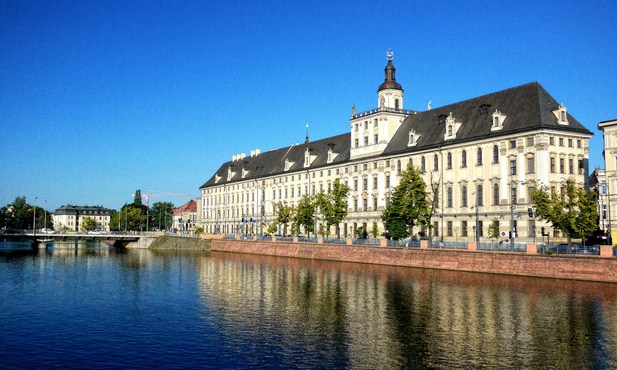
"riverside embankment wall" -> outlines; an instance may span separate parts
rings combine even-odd
[[[533,255],[508,252],[468,251],[436,249],[423,249],[333,245],[304,243],[267,242],[261,241],[225,240],[211,240],[211,250],[215,251],[256,254],[310,259],[364,263],[472,272],[527,276],[617,283],[617,259],[591,256]]]
[[[127,248],[157,249],[182,250],[210,250],[211,241],[205,239],[194,237],[166,236],[150,236],[146,237],[142,236],[139,241],[129,244]]]

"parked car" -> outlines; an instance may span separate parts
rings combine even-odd
[[[55,231],[49,228],[42,228],[40,231],[41,233],[46,234],[54,234],[55,232]]]
[[[549,249],[549,251],[552,251],[553,253],[562,254],[576,254],[578,250],[579,246],[578,245],[573,243],[574,244],[569,245],[564,243],[565,244],[559,244]]]
[[[96,229],[94,230],[88,231],[88,234],[91,235],[104,235],[108,233],[104,230],[100,229]]]

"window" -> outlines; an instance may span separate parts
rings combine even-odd
[[[363,181],[363,190],[368,190],[368,178],[364,178]]]
[[[354,179],[354,191],[358,191],[358,180],[356,179]]]
[[[447,154],[447,169],[452,169],[452,155],[449,151]]]
[[[388,192],[390,188],[390,176],[388,175],[386,175],[385,180],[385,187]]]
[[[395,99],[395,109],[398,110],[399,108],[399,99]]]
[[[582,147],[581,140],[579,139],[577,139],[577,148],[581,148]]]
[[[564,158],[560,158],[560,173],[565,173],[565,162]]]
[[[552,157],[550,159],[550,171],[551,173],[555,173],[555,159],[556,158]]]
[[[468,236],[467,225],[467,221],[461,221],[461,236],[466,237]]]
[[[527,173],[532,174],[530,173],[535,173],[535,159],[533,156],[527,158]]]
[[[447,236],[453,236],[453,223],[452,221],[448,221],[447,224]]]
[[[379,142],[379,136],[378,134],[374,134],[374,144],[378,144]]]
[[[437,237],[439,236],[439,222],[437,221],[436,220],[433,224],[434,232],[434,236]]]
[[[572,138],[568,138],[568,147],[571,147],[572,149],[573,145],[573,140]]]
[[[435,154],[434,157],[434,169],[436,172],[439,168],[439,158],[437,154]]]
[[[534,237],[536,233],[536,229],[535,220],[529,220],[528,231],[528,237]]]
[[[555,145],[554,142],[554,137],[550,136],[552,137],[549,137],[549,144],[551,145]]]
[[[495,127],[499,127],[499,117],[495,116],[497,117],[494,117],[493,126]]]
[[[564,146],[564,142],[563,138],[559,138],[559,146],[563,147]]]
[[[448,208],[452,208],[453,206],[453,191],[452,187],[448,187],[447,190],[447,206]]]
[[[368,211],[368,199],[366,198],[364,199],[363,200],[363,211],[366,211],[364,212]]]
[[[377,189],[378,187],[378,179],[377,177],[373,177],[373,189]]]
[[[374,120],[374,127],[378,127],[378,120],[376,117]]]
[[[461,191],[461,203],[462,207],[466,207],[468,206],[467,197],[468,199],[467,192],[467,188],[466,186],[462,186]]]
[[[578,160],[578,174],[580,175],[584,174],[584,164],[583,160]]]
[[[510,140],[509,145],[510,145],[510,149],[512,149],[516,148],[516,140]]]
[[[510,170],[510,175],[515,175],[517,174],[516,161],[517,160],[511,160],[510,162],[510,166],[511,172]]]
[[[527,140],[527,146],[533,146],[534,144],[534,138],[532,137],[528,137]]]
[[[574,174],[574,164],[573,159],[569,159],[568,161],[569,169],[569,174]]]
[[[373,197],[373,210],[377,210],[378,208],[378,199],[377,197]]]
[[[499,197],[500,199],[499,192],[499,186],[496,182],[493,186],[493,205],[499,205]]]
[[[402,169],[402,165],[400,160],[398,160],[397,163],[397,174],[400,175],[401,175]]]
[[[482,160],[482,150],[483,149],[479,148],[477,150],[477,165],[480,166],[481,166],[483,161]]]
[[[478,236],[482,237],[484,236],[483,231],[483,221],[478,221]]]
[[[366,171],[368,170],[368,163],[364,163],[363,166],[363,170]]]
[[[369,144],[368,136],[365,136],[364,139],[364,146],[368,146]]]
[[[358,148],[359,146],[359,140],[357,137],[354,141],[354,148]]]
[[[461,154],[461,168],[466,168],[467,166],[467,159],[466,150],[463,150]]]
[[[356,199],[354,199],[354,212],[357,212],[358,210],[358,200]]]
[[[421,168],[424,172],[426,169],[425,162],[425,158],[423,155],[421,158]]]
[[[493,163],[495,164],[499,163],[499,149],[497,145],[494,145],[493,150]]]
[[[477,206],[483,206],[483,186],[481,185],[477,185],[476,192],[476,198]]]

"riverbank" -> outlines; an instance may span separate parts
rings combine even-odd
[[[431,249],[399,248],[313,244],[309,243],[293,243],[215,239],[210,241],[212,251],[230,252],[322,260],[351,262],[459,271],[578,280],[617,283],[617,259],[592,256],[562,255],[543,255],[503,252]]]

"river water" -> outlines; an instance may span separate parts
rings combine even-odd
[[[617,284],[595,283],[454,272],[225,253],[136,250],[117,250],[102,244],[51,244],[47,250],[32,250],[28,244],[0,243],[0,368],[230,368],[375,369],[465,369],[474,368],[497,369],[590,369],[617,368]]]

